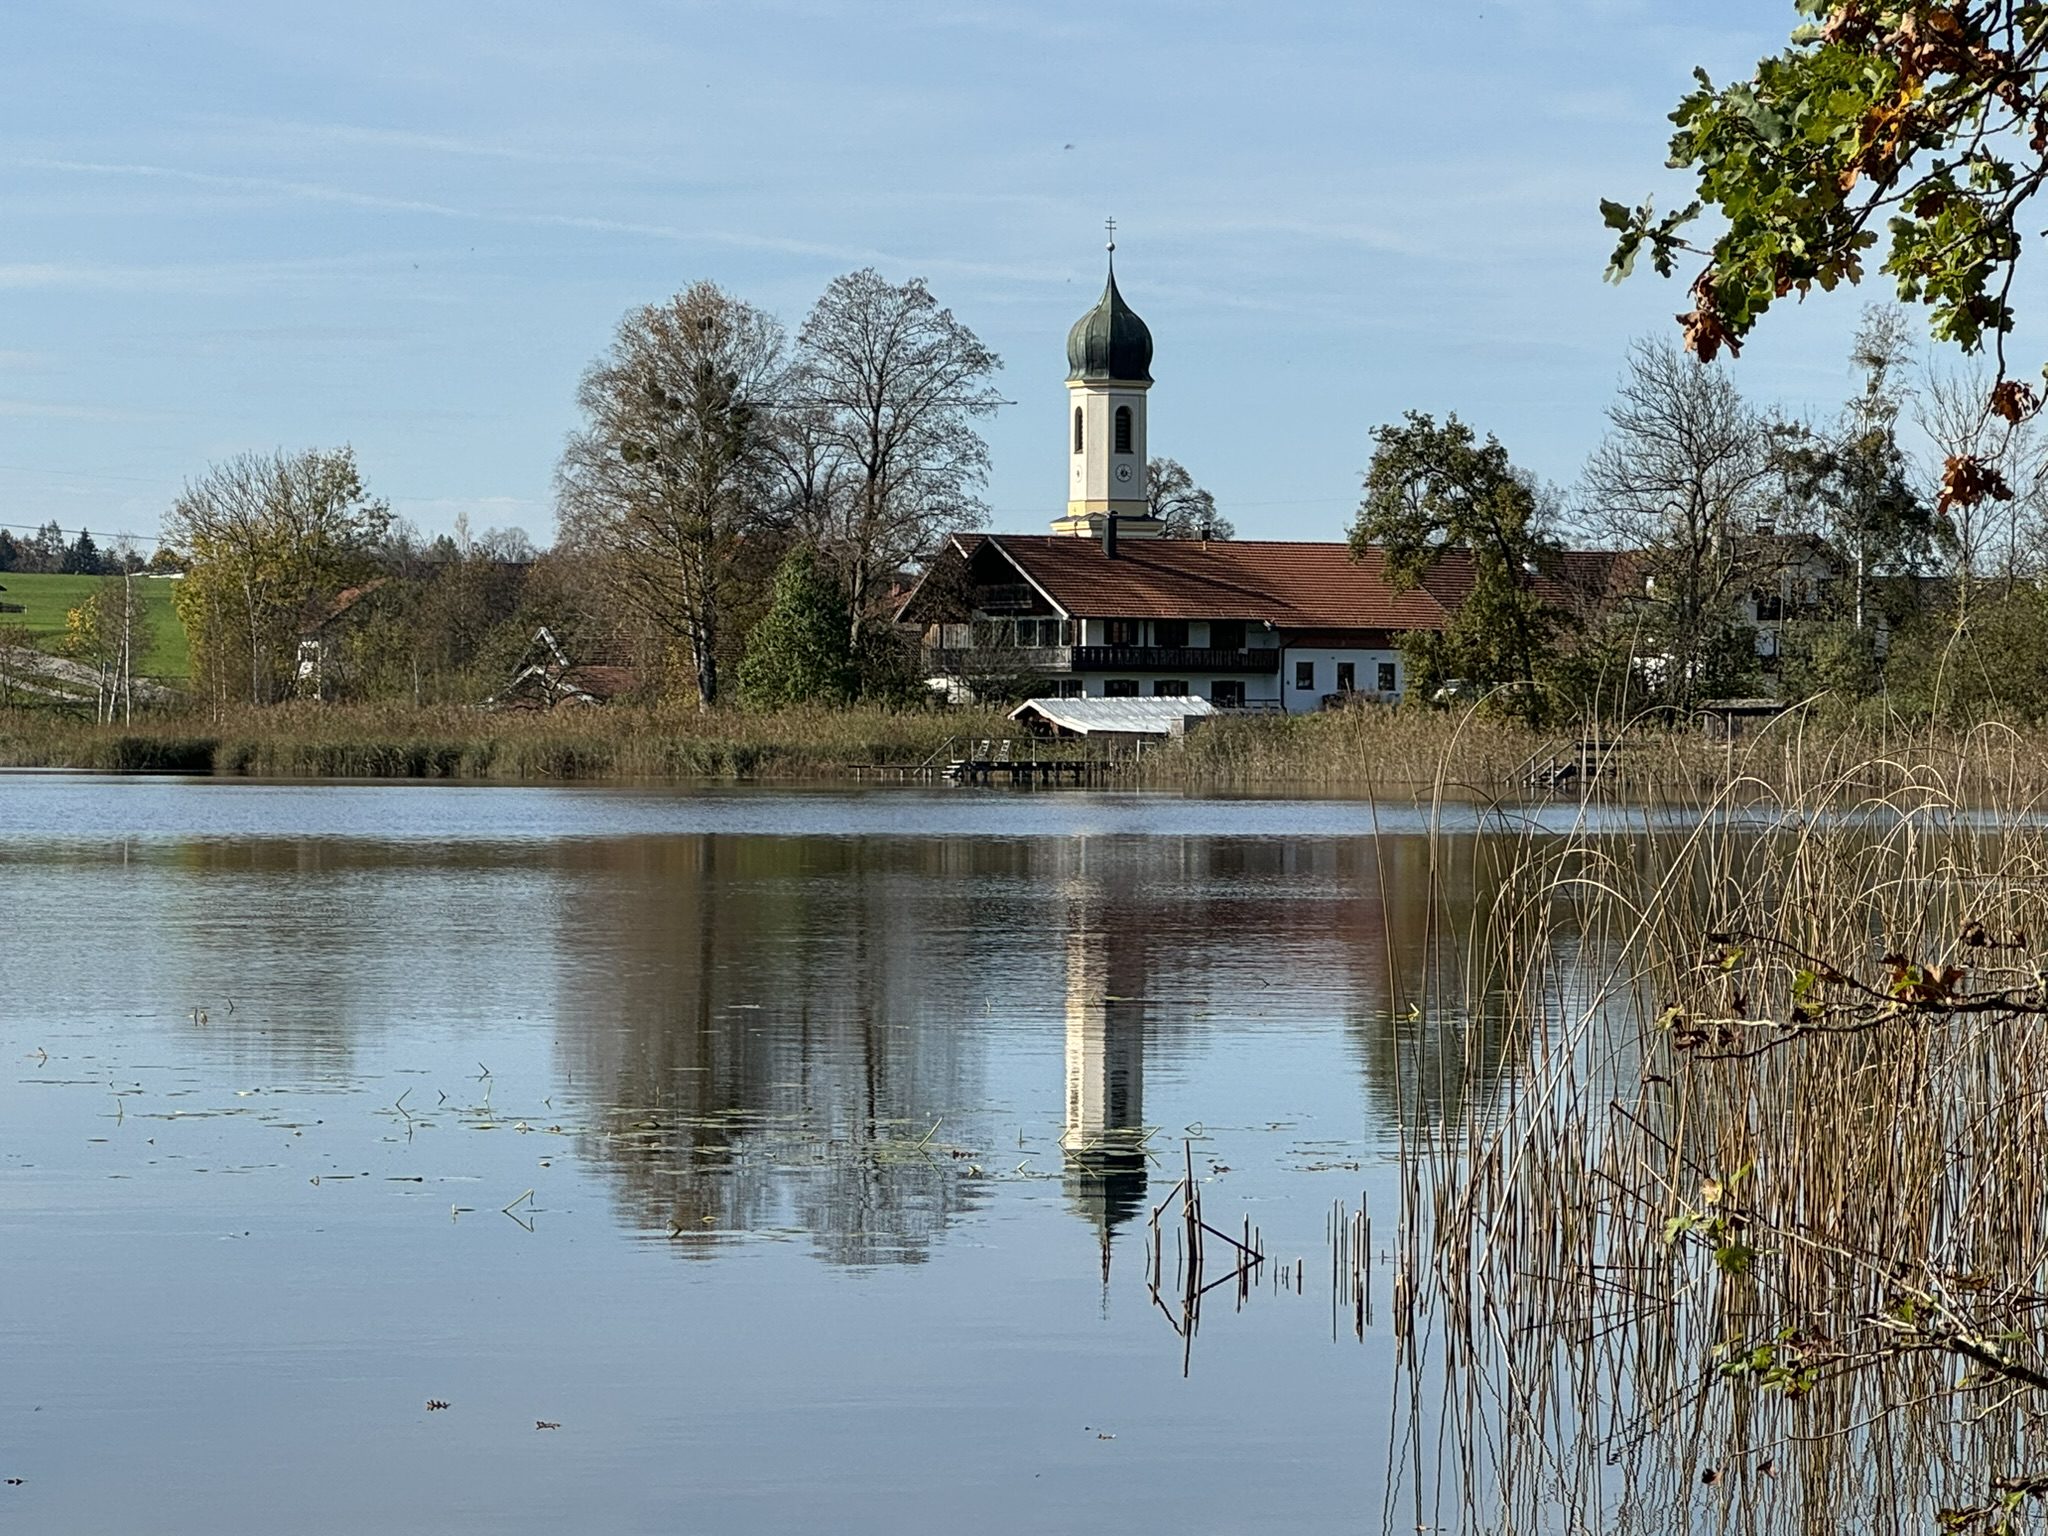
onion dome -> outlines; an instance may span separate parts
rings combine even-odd
[[[1153,352],[1152,334],[1139,316],[1126,303],[1117,288],[1112,261],[1106,287],[1098,304],[1074,324],[1068,337],[1069,381],[1152,383],[1149,367]]]

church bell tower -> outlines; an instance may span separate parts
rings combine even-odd
[[[1072,326],[1067,343],[1069,407],[1068,417],[1069,487],[1066,514],[1053,522],[1054,533],[1099,538],[1113,515],[1119,539],[1157,537],[1163,524],[1150,514],[1147,480],[1146,396],[1151,386],[1152,337],[1143,320],[1123,301],[1114,275],[1114,223],[1112,219],[1108,281],[1099,303]]]

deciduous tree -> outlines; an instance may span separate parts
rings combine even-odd
[[[1190,472],[1176,460],[1161,457],[1148,462],[1148,511],[1163,523],[1165,538],[1229,540],[1234,537],[1233,525],[1217,513],[1214,495],[1195,483]]]
[[[2016,423],[2039,410],[2042,391],[2008,370],[2007,341],[2016,321],[2012,298],[2029,205],[2048,181],[2048,10],[2034,0],[1795,0],[1803,19],[1783,51],[1760,61],[1748,81],[1716,87],[1703,70],[1674,113],[1669,163],[1694,174],[1696,200],[1672,214],[1605,201],[1601,212],[1619,237],[1608,275],[1624,277],[1644,250],[1664,276],[1686,255],[1701,259],[1682,324],[1687,345],[1705,362],[1725,348],[1732,354],[1775,301],[1862,280],[1869,261],[1895,282],[1900,299],[1925,305],[1934,336],[1973,354],[1989,346],[1995,367],[1978,409]],[[1995,464],[1964,450],[1945,459],[1939,496],[1942,509],[2011,495]],[[1723,228],[1703,245],[1686,232],[1708,207],[1723,217]]]
[[[586,371],[578,397],[586,422],[570,439],[558,472],[560,528],[565,541],[598,554],[619,602],[689,657],[701,706],[718,701],[721,628],[735,547],[767,522],[774,496],[767,485],[773,429],[769,420],[784,384],[784,332],[772,317],[708,282],[699,282],[666,303],[632,310],[622,321],[611,349]]]
[[[989,382],[1001,360],[933,296],[922,278],[892,284],[871,268],[835,278],[812,310],[800,332],[800,362],[793,402],[807,417],[815,448],[836,455],[846,479],[844,493],[810,503],[817,521],[809,530],[843,571],[848,602],[850,645],[859,655],[870,627],[884,621],[896,574],[928,556],[942,532],[978,527],[987,511],[979,496],[989,468],[988,448],[974,423],[993,415],[1001,399]]]
[[[1683,708],[1743,684],[1757,657],[1739,605],[1760,582],[1777,580],[1773,549],[1758,537],[1759,518],[1769,505],[1772,463],[1767,424],[1742,398],[1729,379],[1666,343],[1645,341],[1632,348],[1609,418],[1609,432],[1586,466],[1583,489],[1587,518],[1603,541],[1640,561],[1642,619],[1638,649],[1658,662],[1649,678],[1669,702]]]
[[[371,550],[389,523],[389,505],[368,494],[350,448],[246,454],[220,464],[186,486],[164,520],[165,537],[186,556],[188,575],[178,585],[173,601],[190,639],[195,673],[219,705],[236,696],[264,706],[284,695],[293,674],[299,628],[326,601],[371,570]]]
[[[1483,441],[1453,414],[1439,427],[1430,415],[1410,411],[1402,423],[1375,429],[1376,449],[1366,474],[1364,498],[1349,536],[1354,557],[1377,545],[1383,553],[1389,582],[1398,590],[1414,588],[1446,558],[1470,561],[1470,589],[1442,634],[1417,633],[1408,649],[1413,686],[1425,695],[1439,683],[1457,678],[1488,689],[1510,684],[1502,699],[1511,711],[1533,717],[1548,709],[1534,685],[1560,621],[1543,600],[1534,582],[1541,562],[1557,553],[1531,479],[1513,466],[1504,447],[1490,435]]]

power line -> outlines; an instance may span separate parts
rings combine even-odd
[[[165,484],[163,477],[143,477],[71,470],[53,469],[7,464],[0,464],[0,471],[78,479],[154,485]]]
[[[136,543],[160,544],[166,542],[161,535],[144,535],[121,532],[114,532],[103,535],[104,539],[116,542],[126,541]],[[53,519],[43,524],[33,525],[0,523],[0,530],[5,530],[40,534],[57,521]],[[78,531],[82,534],[90,531],[81,527]],[[66,531],[59,527],[60,534]]]

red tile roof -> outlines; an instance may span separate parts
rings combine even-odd
[[[1470,586],[1465,560],[1454,556],[1439,564],[1418,587],[1397,593],[1388,583],[1381,553],[1374,549],[1353,560],[1348,544],[1270,541],[1122,540],[1116,559],[1107,558],[1098,540],[1068,536],[986,535],[1027,577],[1068,613],[1083,617],[1243,619],[1289,627],[1427,629],[1440,627]]]
[[[1242,619],[1296,631],[1427,630],[1440,629],[1471,592],[1472,558],[1463,549],[1445,550],[1414,587],[1396,592],[1387,579],[1384,553],[1374,548],[1355,559],[1347,542],[1125,539],[1111,560],[1097,539],[1052,535],[972,534],[955,537],[944,559],[974,563],[978,555],[997,552],[1062,609],[1080,618]],[[1577,611],[1592,611],[1609,597],[1620,557],[1605,551],[1565,551],[1535,579],[1544,600]],[[912,591],[898,616],[923,621],[940,615],[920,610],[919,591]]]

